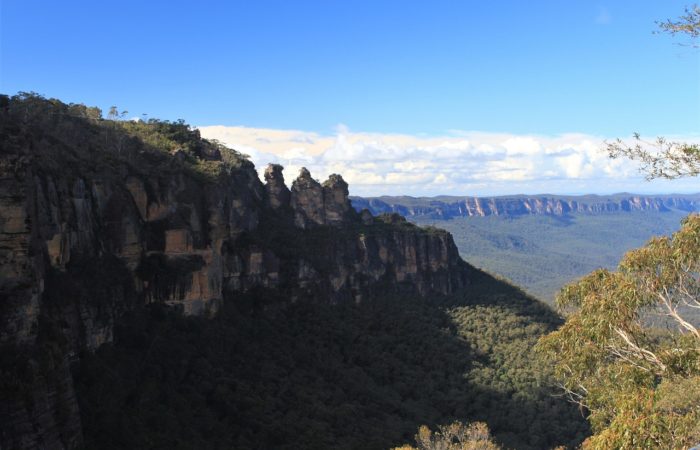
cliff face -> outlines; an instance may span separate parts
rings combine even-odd
[[[468,284],[469,268],[460,258],[449,233],[418,228],[395,216],[376,218],[352,210],[346,183],[336,174],[320,185],[304,168],[290,190],[285,186],[281,166],[270,166],[265,173],[266,184],[261,183],[252,164],[229,151],[200,139],[196,132],[181,124],[119,124],[90,119],[78,106],[4,98],[0,102],[1,159],[0,166],[0,369],[4,383],[0,390],[0,448],[75,448],[81,444],[80,420],[69,366],[81,354],[112,340],[115,321],[123,314],[154,302],[168,304],[188,314],[213,316],[225,300],[235,302],[238,294],[256,289],[273,289],[293,301],[365,301],[375,293],[404,290],[431,293],[449,293]],[[171,149],[161,149],[163,140],[172,143]]]
[[[448,219],[454,217],[487,216],[491,215],[504,216],[513,216],[533,214],[544,215],[563,215],[571,213],[596,214],[639,211],[658,211],[662,212],[674,209],[690,212],[700,210],[700,195],[672,196],[647,196],[621,194],[608,197],[589,196],[573,197],[552,196],[530,197],[501,197],[481,198],[477,197],[451,198],[444,200],[433,198],[388,197],[374,198],[352,197],[353,206],[358,210],[368,209],[375,214],[396,212],[404,216],[421,216],[436,219]]]

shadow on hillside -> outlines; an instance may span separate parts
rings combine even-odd
[[[531,320],[539,323],[546,324],[553,329],[564,323],[563,318],[549,305],[529,294],[519,287],[484,271],[469,265],[469,285],[459,292],[439,299],[438,304],[448,307],[453,307],[466,305],[493,306],[506,309],[520,316],[527,317]]]
[[[459,326],[437,302],[408,298],[384,298],[358,305],[285,304],[265,292],[230,305],[214,320],[182,317],[156,306],[144,312],[126,317],[117,329],[115,345],[104,346],[93,355],[84,355],[74,373],[88,448],[274,448],[279,449],[312,448],[383,449],[411,441],[420,424],[443,424],[456,420],[485,420],[498,438],[511,449],[549,448],[555,444],[576,442],[587,432],[584,421],[571,405],[518,380],[532,371],[505,373],[493,356],[474,349],[474,343],[460,335]],[[516,300],[506,307],[537,322],[543,310]],[[485,289],[490,282],[499,294],[512,295],[509,287],[486,276],[472,286]],[[489,306],[487,294],[474,290],[467,296],[472,305]],[[244,306],[264,300],[269,304],[264,310]],[[522,352],[516,341],[512,352]],[[487,321],[483,334],[490,334]]]
[[[519,288],[478,269],[472,268],[471,284],[461,292],[438,300],[438,304],[444,306],[454,323],[458,333],[477,352],[469,376],[470,388],[484,404],[477,403],[465,415],[468,419],[487,422],[497,438],[506,448],[552,448],[554,443],[572,445],[578,443],[591,433],[582,411],[578,407],[564,400],[551,381],[551,367],[543,366],[532,348],[540,336],[552,331],[562,324],[563,320],[551,307],[529,295]]]

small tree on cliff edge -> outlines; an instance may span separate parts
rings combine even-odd
[[[640,448],[687,448],[700,443],[700,292],[700,215],[694,214],[685,219],[680,230],[671,237],[654,238],[644,247],[627,253],[616,271],[599,270],[564,288],[557,298],[558,307],[568,313],[566,323],[558,330],[542,338],[537,346],[554,365],[556,375],[569,396],[587,409],[594,434],[584,444],[584,448],[597,449]],[[611,157],[625,156],[641,162],[648,179],[696,176],[700,174],[700,150],[697,145],[667,141],[661,137],[651,145],[635,134],[636,143],[630,146],[619,140],[607,145]],[[700,33],[700,8],[692,6],[680,20],[660,23],[661,30],[673,34],[684,33],[694,40]]]
[[[639,134],[635,133],[631,144],[618,139],[612,142],[606,142],[606,148],[611,158],[626,157],[640,162],[642,171],[648,180],[656,178],[672,179],[689,176],[700,176],[700,146],[695,144],[671,141],[659,136],[654,142],[645,141]],[[674,21],[657,22],[660,32],[668,33],[674,36],[680,35],[688,38],[690,42],[680,45],[686,45],[700,49],[700,8],[697,4],[687,8],[684,15]]]

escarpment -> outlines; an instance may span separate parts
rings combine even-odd
[[[426,217],[434,219],[449,219],[454,217],[493,216],[550,215],[560,216],[572,213],[597,214],[642,211],[653,211],[664,212],[673,209],[690,212],[700,210],[700,195],[682,195],[648,196],[629,194],[617,194],[609,196],[542,196],[530,197],[526,196],[506,197],[444,197],[432,198],[388,197],[370,198],[352,197],[352,203],[357,210],[368,209],[375,214],[395,212],[407,217]]]
[[[270,165],[265,172],[265,184],[260,181],[252,164],[236,152],[200,138],[197,131],[180,122],[115,122],[101,120],[83,106],[20,96],[0,99],[0,339],[2,386],[0,390],[0,448],[75,448],[81,445],[81,425],[69,367],[80,355],[112,340],[115,323],[120,316],[154,302],[170,305],[185,314],[211,316],[226,302],[235,302],[243,292],[270,288],[291,301],[370,301],[373,294],[384,292],[450,293],[469,284],[470,266],[461,260],[451,236],[447,232],[417,228],[396,215],[373,217],[366,211],[357,214],[350,204],[347,185],[340,175],[332,175],[322,185],[304,168],[288,190],[280,166]]]

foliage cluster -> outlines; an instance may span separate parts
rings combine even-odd
[[[646,174],[647,180],[658,178],[673,179],[681,177],[700,175],[700,145],[686,142],[671,141],[663,137],[658,137],[653,141],[644,140],[639,133],[634,133],[632,145],[620,139],[605,143],[609,155],[612,159],[623,157],[638,161],[642,172]]]
[[[687,313],[700,307],[700,215],[691,215],[684,222],[680,231],[669,237],[653,238],[645,247],[627,253],[616,271],[598,270],[566,288],[557,300],[560,307],[572,310],[564,326],[542,339],[539,345],[544,354],[555,364],[557,377],[571,397],[589,410],[594,434],[585,444],[589,448],[686,448],[700,442],[700,338],[697,316],[691,319]],[[656,315],[665,318],[665,327],[653,326]]]
[[[700,6],[697,4],[685,8],[685,14],[678,19],[674,20],[669,19],[662,22],[656,22],[659,27],[659,32],[663,32],[671,34],[673,36],[680,35],[685,36],[690,39],[689,46],[698,47],[697,39],[700,37]]]
[[[443,425],[438,427],[437,431],[432,431],[428,426],[421,426],[415,438],[418,448],[408,445],[394,448],[394,450],[499,450],[500,448],[493,440],[490,434],[488,427],[485,423],[479,422],[467,424],[456,421],[449,425]]]

